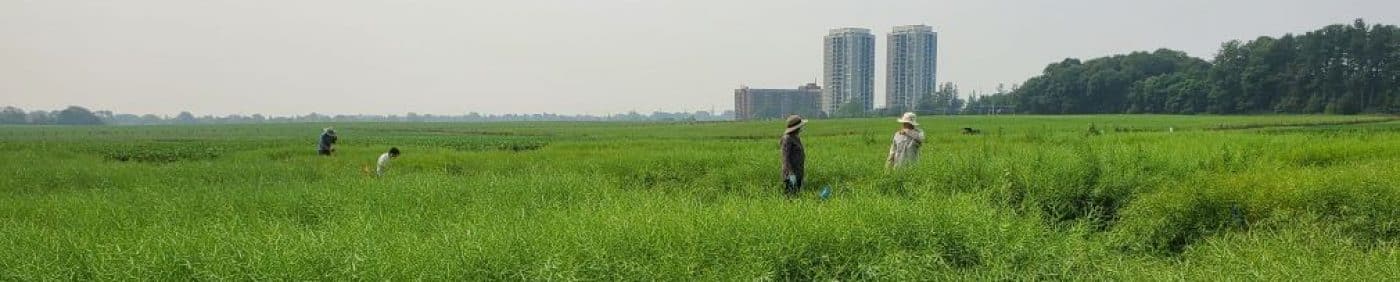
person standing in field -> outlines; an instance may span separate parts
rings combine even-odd
[[[788,196],[795,196],[799,191],[802,185],[804,178],[804,173],[805,151],[799,136],[800,131],[808,121],[797,115],[793,115],[788,117],[784,134],[781,138],[780,143],[780,147],[782,162],[782,172],[784,187],[784,193]]]
[[[323,132],[320,136],[318,144],[318,154],[323,155],[329,156],[334,150],[333,146],[337,142],[338,138],[334,130],[330,127],[323,129]]]
[[[389,164],[392,159],[396,159],[400,154],[400,150],[395,147],[391,147],[388,152],[380,155],[377,162],[375,173],[377,175],[383,175],[388,168]]]
[[[897,120],[901,125],[901,129],[894,134],[893,141],[888,154],[886,167],[889,169],[896,169],[914,164],[917,160],[919,155],[919,150],[925,139],[925,135],[921,129],[917,128],[916,114],[911,112],[906,112]]]

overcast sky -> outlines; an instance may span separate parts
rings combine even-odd
[[[1400,24],[1400,1],[1200,0],[1146,1],[1102,0],[938,1],[695,0],[691,1],[597,0],[432,1],[306,0],[248,1],[148,0],[0,0],[0,105],[14,105],[30,110],[79,105],[125,113],[173,114],[186,109],[197,114],[417,113],[601,113],[733,109],[732,90],[742,84],[760,88],[792,88],[821,76],[821,39],[831,27],[870,27],[877,35],[876,105],[883,104],[885,35],[896,25],[928,24],[940,33],[939,82],[956,82],[965,90],[993,90],[998,83],[1018,83],[1038,73],[1047,64],[1068,57],[1084,58],[1163,47],[1182,50],[1199,57],[1211,57],[1222,41],[1298,33],[1363,17],[1370,23]]]

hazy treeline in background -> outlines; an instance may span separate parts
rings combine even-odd
[[[1183,52],[1165,49],[1099,58],[1083,61],[1072,58],[1046,66],[1042,75],[1031,78],[1012,91],[973,99],[972,107],[988,104],[1013,105],[1016,112],[1035,114],[1160,113],[1169,114],[1253,114],[1272,113],[1315,114],[1400,113],[1400,47],[1400,29],[1393,25],[1368,25],[1360,18],[1350,25],[1332,25],[1300,35],[1288,34],[1278,38],[1264,36],[1248,42],[1232,41],[1224,43],[1215,57],[1209,61],[1188,56]]]
[[[684,112],[664,112],[658,111],[647,114],[633,112],[609,115],[570,115],[547,113],[525,114],[483,114],[474,112],[461,115],[442,115],[410,113],[403,115],[330,115],[315,113],[296,116],[267,116],[260,114],[215,116],[209,115],[197,116],[187,111],[173,117],[150,114],[139,115],[133,114],[120,114],[105,110],[93,111],[81,106],[71,106],[63,110],[49,111],[37,110],[28,112],[17,107],[7,106],[0,109],[0,124],[23,125],[98,125],[102,124],[125,125],[211,124],[245,124],[268,123],[325,122],[497,122],[520,121],[709,121],[732,120],[733,111],[715,113],[708,111]]]

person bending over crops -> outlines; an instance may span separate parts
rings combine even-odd
[[[329,156],[334,150],[333,144],[334,145],[338,139],[338,138],[334,130],[328,127],[324,129],[320,137],[318,144],[318,154],[323,155]]]
[[[908,112],[895,121],[901,124],[901,129],[894,134],[893,141],[887,159],[887,169],[895,169],[914,164],[918,158],[920,148],[925,139],[925,135],[921,130],[917,128],[916,113]]]
[[[784,187],[784,193],[788,196],[795,196],[801,188],[804,178],[804,171],[805,153],[804,148],[799,137],[799,133],[808,121],[797,115],[788,116],[786,129],[780,141],[780,148],[782,160],[782,172]]]
[[[391,160],[397,158],[400,154],[400,150],[395,147],[391,147],[388,152],[380,155],[378,159],[376,168],[375,173],[377,175],[383,175],[388,168],[389,164]]]

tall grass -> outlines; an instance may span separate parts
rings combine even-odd
[[[1136,279],[1385,280],[1400,276],[1400,137],[1400,123],[1341,124],[1374,117],[1296,116],[1272,117],[1084,116],[1057,117],[926,117],[928,137],[920,164],[905,171],[885,171],[882,163],[894,125],[887,119],[814,121],[806,134],[809,186],[798,200],[781,197],[777,163],[778,122],[666,124],[648,123],[336,124],[344,142],[334,157],[315,156],[313,142],[320,125],[109,127],[2,127],[0,146],[10,157],[0,168],[0,280],[367,279],[496,280],[751,280]],[[405,150],[385,177],[373,177],[363,171],[389,145]],[[823,202],[813,192],[823,186],[831,186],[835,196]],[[983,129],[983,135],[958,135],[962,126]],[[1085,134],[1090,122],[1108,132],[1102,135]]]

